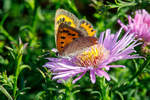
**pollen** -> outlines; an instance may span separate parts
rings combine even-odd
[[[87,49],[83,52],[78,55],[77,55],[76,59],[77,57],[77,62],[76,63],[80,66],[87,66],[87,67],[91,66],[96,67],[102,63],[102,62],[108,58],[110,53],[109,54],[109,50],[108,50],[101,45],[97,44]]]

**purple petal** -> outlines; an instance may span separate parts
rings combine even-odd
[[[65,77],[71,77],[80,73],[81,72],[68,72],[66,73],[54,76],[52,79],[52,80],[57,79],[61,79]]]
[[[123,65],[107,65],[107,67],[113,67],[111,68],[121,67],[125,68],[125,66]]]
[[[86,71],[84,71],[80,76],[75,79],[74,79],[72,83],[74,84],[75,83],[80,79],[84,76],[82,75],[85,75]]]
[[[103,31],[100,35],[99,40],[99,44],[103,44],[104,34],[104,33]]]
[[[50,61],[55,62],[61,61],[61,59],[59,58],[44,58]]]
[[[72,66],[66,64],[60,63],[56,63],[59,65],[65,68],[70,69],[78,69],[76,68],[82,69],[86,69],[84,67]]]
[[[90,71],[90,78],[92,83],[94,84],[96,82],[95,71],[96,70],[92,69]]]
[[[113,41],[116,42],[117,42],[118,39],[122,31],[122,28],[120,28],[120,29],[115,35]]]
[[[109,82],[110,78],[108,74],[106,74],[108,73],[102,70],[96,70],[96,74],[99,76],[104,76]]]
[[[125,25],[124,25],[119,19],[118,22],[121,26],[123,29],[127,31],[128,29],[129,28]]]

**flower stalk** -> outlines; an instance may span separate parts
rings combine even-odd
[[[105,78],[99,78],[99,84],[101,91],[100,90],[101,94],[100,99],[98,100],[110,100],[109,91],[109,87],[107,83],[105,82]]]
[[[22,50],[23,46],[22,44],[19,49],[18,54],[16,60],[16,67],[15,72],[14,83],[13,94],[14,100],[16,100],[16,95],[17,87],[17,83],[20,70],[20,68],[19,68],[21,64],[22,60],[23,53],[22,55],[23,50],[22,52],[23,48]]]
[[[18,89],[17,84],[18,78],[20,73],[23,69],[27,68],[31,69],[30,68],[28,65],[22,65],[22,62],[23,52],[27,45],[27,43],[23,44],[20,38],[19,39],[19,46],[17,50],[17,56],[15,60],[16,61],[16,65],[14,79],[13,92],[13,96],[14,100],[16,100],[18,95],[17,92]]]
[[[75,100],[74,97],[74,95],[72,91],[73,91],[74,84],[73,86],[72,81],[70,78],[67,82],[64,82],[64,84],[66,87],[66,91],[65,92],[66,96],[66,100]]]

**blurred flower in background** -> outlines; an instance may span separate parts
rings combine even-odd
[[[145,10],[137,10],[134,18],[131,18],[131,16],[128,16],[128,24],[126,25],[124,25],[119,19],[118,22],[125,31],[131,30],[131,33],[134,33],[137,38],[141,38],[143,41],[150,42],[150,14]]]
[[[54,76],[53,79],[58,79],[58,82],[62,82],[62,80],[66,80],[77,75],[77,74],[81,73],[77,78],[73,80],[73,84],[74,83],[80,79],[87,71],[90,71],[90,78],[92,83],[96,83],[96,79],[95,74],[101,77],[104,76],[109,82],[110,78],[108,74],[107,74],[106,70],[108,71],[112,66],[112,68],[117,67],[126,67],[123,65],[107,65],[109,64],[116,61],[120,60],[125,59],[142,58],[140,56],[136,54],[134,55],[129,55],[134,52],[135,52],[134,47],[142,43],[137,43],[138,40],[133,40],[135,39],[133,34],[129,34],[129,32],[127,32],[119,41],[118,38],[122,30],[121,28],[117,33],[112,35],[110,30],[106,30],[106,32],[102,32],[96,45],[90,47],[81,53],[69,59],[65,58],[46,58],[50,61],[43,66],[49,68],[52,72]]]
[[[118,22],[125,31],[129,31],[130,29],[131,33],[134,33],[135,37],[141,39],[144,43],[143,47],[142,45],[142,50],[144,50],[144,53],[146,48],[148,45],[146,44],[149,44],[150,40],[150,15],[147,11],[143,9],[144,10],[137,10],[134,18],[133,18],[130,16],[128,16],[128,24],[126,25],[124,25],[119,19]],[[146,53],[148,53],[149,50],[146,50]]]

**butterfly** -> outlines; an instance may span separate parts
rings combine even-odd
[[[79,20],[75,15],[71,13],[66,10],[62,9],[58,9],[56,12],[55,19],[55,37],[56,47],[60,56],[74,56],[80,53],[87,48],[93,45],[97,44],[97,38],[95,37],[96,31],[93,27],[91,23],[85,20]]]

